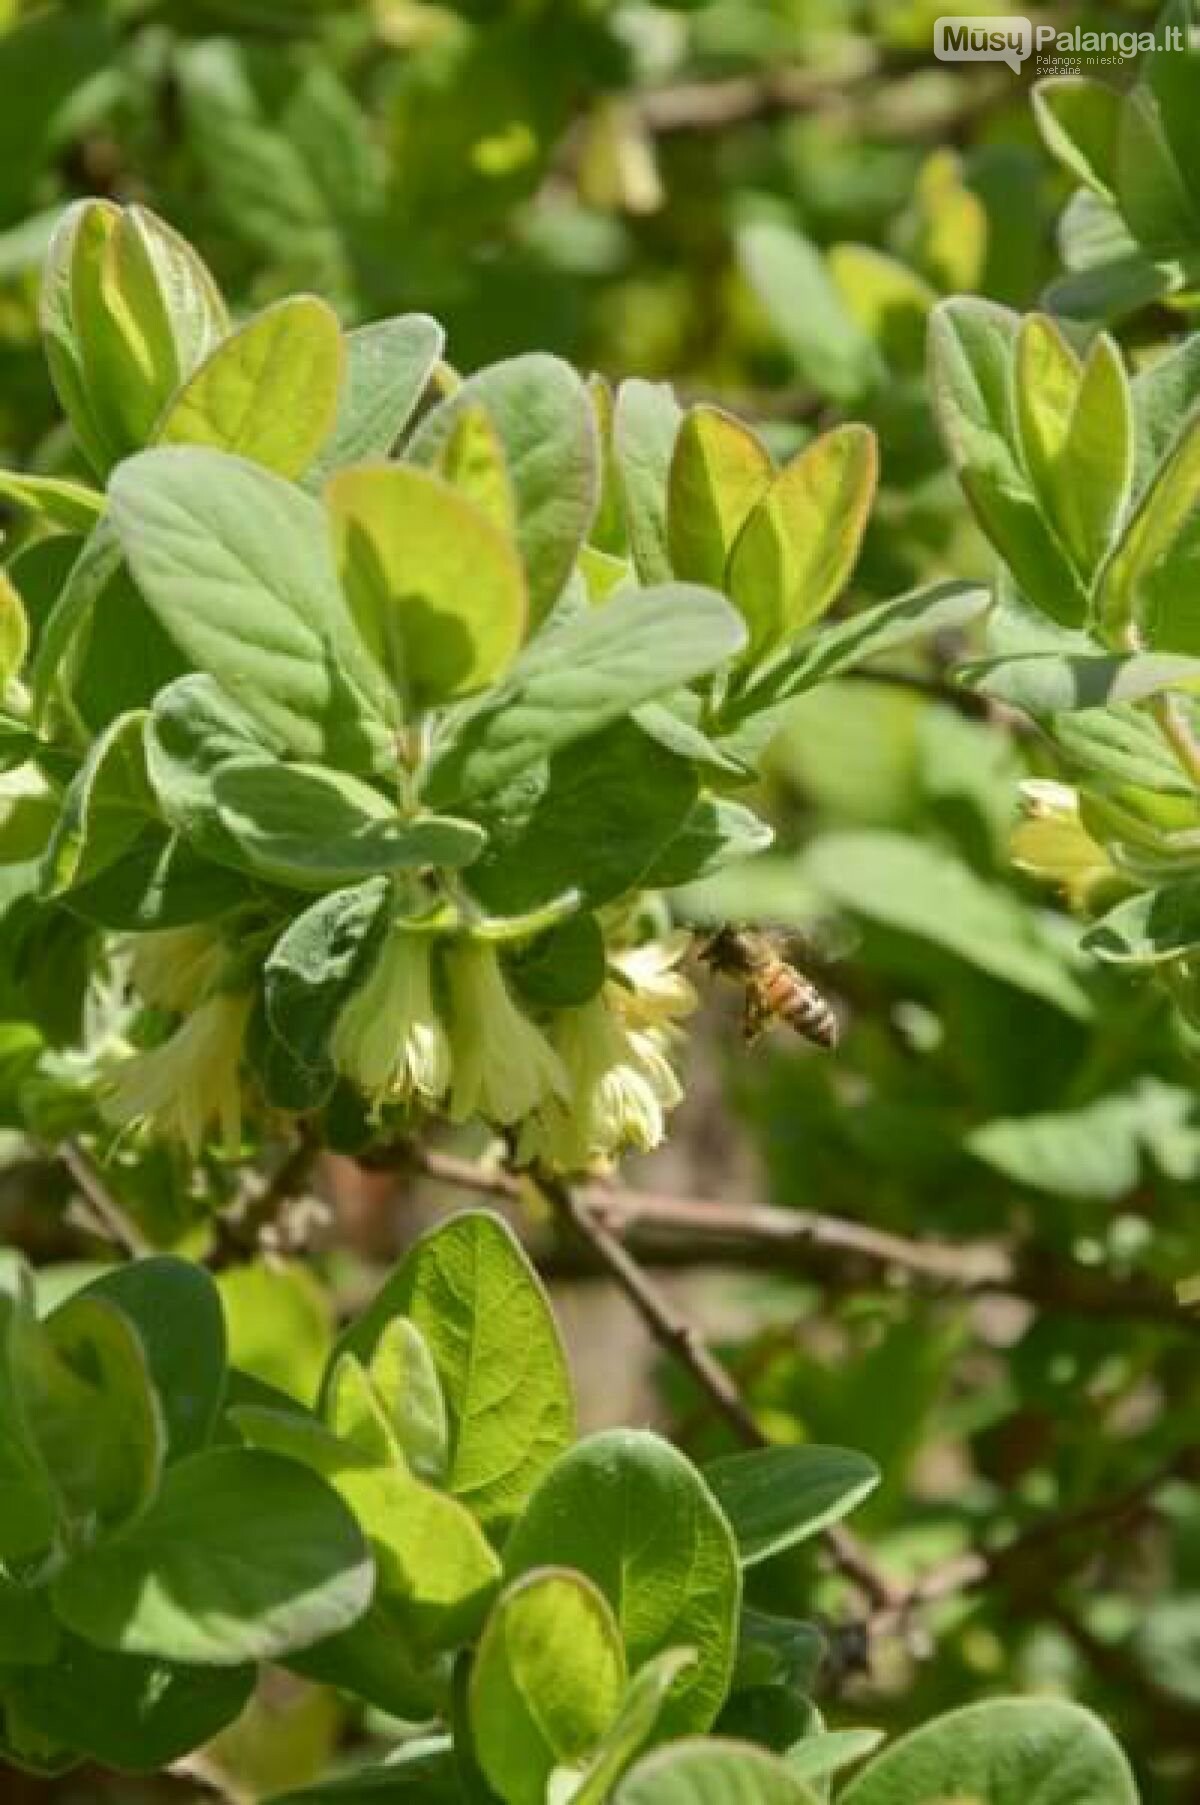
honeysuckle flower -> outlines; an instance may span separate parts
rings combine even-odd
[[[161,1136],[181,1141],[194,1158],[199,1152],[208,1129],[215,1125],[222,1150],[232,1154],[240,1146],[242,1093],[240,1067],[245,1031],[253,1002],[250,993],[223,991],[211,995],[188,1014],[173,1035],[160,1046],[132,1056],[115,1072],[102,1106],[107,1119],[119,1125],[150,1127]]]
[[[452,1078],[448,1114],[454,1122],[478,1115],[505,1127],[520,1121],[553,1095],[567,1096],[568,1082],[562,1062],[541,1030],[517,1007],[509,993],[494,949],[486,943],[462,941],[446,952],[446,966],[451,1002]]]
[[[579,1007],[563,1009],[554,1017],[553,1040],[571,1082],[569,1099],[550,1098],[524,1126],[519,1146],[520,1159],[571,1171],[605,1163],[627,1148],[647,1152],[663,1140],[667,1112],[680,1101],[682,1090],[663,1048],[663,1036],[652,1030],[631,1028],[623,1017],[621,986],[609,983],[601,994]]]
[[[334,1033],[332,1053],[335,1066],[377,1105],[388,1097],[401,1098],[416,1096],[432,1103],[448,1089],[451,1070],[450,1042],[433,999],[430,940],[393,924],[371,970],[340,1015]]]
[[[693,984],[677,969],[689,947],[692,938],[683,930],[609,955],[609,963],[624,981],[612,986],[613,1002],[631,1028],[672,1030],[675,1024],[695,1011],[698,1000]]]
[[[130,975],[135,988],[148,1004],[183,1014],[197,1005],[213,990],[228,964],[229,952],[223,936],[209,924],[148,932],[134,937],[130,943]]]
[[[1105,849],[1092,838],[1081,821],[1078,791],[1055,780],[1032,779],[1020,784],[1024,818],[1014,830],[1010,844],[1010,854],[1017,867],[1040,879],[1059,885],[1072,905],[1083,906],[1094,888],[1112,875],[1113,868]]]

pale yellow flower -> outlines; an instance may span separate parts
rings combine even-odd
[[[135,936],[128,943],[131,952],[130,975],[135,988],[148,1004],[182,1014],[205,999],[223,974],[228,962],[228,949],[222,935],[210,925],[200,924],[173,929],[160,930]]]
[[[209,1128],[216,1127],[221,1148],[235,1154],[241,1143],[241,1087],[240,1066],[245,1030],[253,1001],[249,993],[218,992],[198,1005],[164,1044],[131,1057],[114,1073],[102,1107],[109,1120],[124,1126],[146,1126],[163,1137],[180,1140],[194,1157],[199,1152]]]
[[[510,995],[494,949],[484,942],[460,941],[445,954],[451,1004],[452,1081],[448,1114],[453,1121],[464,1121],[476,1114],[505,1127],[520,1121],[552,1095],[567,1093],[567,1078],[561,1061],[540,1029],[518,1008]]]
[[[613,1001],[631,1028],[672,1030],[675,1024],[693,1013],[698,1003],[697,993],[688,979],[677,968],[691,945],[691,936],[685,931],[678,931],[661,939],[647,941],[635,947],[610,953],[608,963],[624,981],[612,985]]]
[[[377,1103],[389,1096],[400,1098],[416,1095],[432,1103],[448,1089],[451,1067],[449,1039],[434,1004],[429,938],[392,927],[369,974],[343,1010],[336,1025],[332,1050],[334,1063],[361,1091]]]
[[[570,1081],[569,1098],[549,1098],[523,1128],[519,1149],[520,1158],[572,1172],[608,1162],[625,1150],[649,1151],[664,1139],[667,1112],[681,1100],[681,1087],[663,1048],[663,1036],[651,1030],[631,1028],[624,1018],[622,987],[609,983],[601,994],[582,1006],[561,1010],[555,1017],[552,1034]]]

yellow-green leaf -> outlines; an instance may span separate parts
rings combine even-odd
[[[69,479],[7,471],[0,473],[0,497],[22,511],[34,516],[39,526],[66,533],[89,533],[103,511],[104,497],[101,492]]]
[[[1172,554],[1200,501],[1200,420],[1193,420],[1164,460],[1100,576],[1096,607],[1099,620],[1111,642],[1123,639],[1130,624],[1142,613],[1143,591]]]
[[[438,455],[436,469],[451,485],[465,495],[503,533],[512,534],[516,518],[514,495],[506,464],[503,446],[491,417],[483,406],[473,405],[463,409]]]
[[[0,570],[0,701],[12,680],[20,674],[28,647],[29,635],[27,618],[19,595],[6,573]]]
[[[1132,470],[1133,430],[1130,390],[1118,350],[1109,337],[1098,337],[1083,365],[1053,320],[1036,314],[1023,323],[1016,345],[1016,399],[1023,454],[1043,509],[1081,575],[1089,581],[1110,546],[1129,491]]]
[[[303,294],[277,303],[256,315],[210,354],[171,402],[157,433],[158,442],[207,446],[246,457],[288,478],[299,477],[317,454],[334,425],[343,374],[344,350],[337,318],[323,300]]]
[[[721,588],[730,551],[745,520],[771,483],[774,468],[768,451],[750,429],[716,407],[701,405],[690,410],[678,431],[671,463],[668,488],[668,540],[671,565],[676,576]]]
[[[922,368],[928,314],[938,299],[935,291],[922,277],[899,260],[868,245],[845,243],[833,246],[827,255],[827,267],[847,311],[879,348],[887,365],[915,373]]]
[[[544,1805],[552,1777],[559,1768],[579,1769],[596,1748],[617,1715],[626,1686],[625,1656],[620,1633],[608,1601],[587,1577],[565,1568],[546,1568],[527,1574],[502,1595],[489,1617],[470,1679],[469,1714],[476,1756],[487,1779],[507,1805]]]
[[[521,644],[528,612],[524,575],[515,543],[504,536],[480,509],[441,478],[410,466],[379,464],[341,472],[327,485],[326,495],[333,517],[336,549],[344,586],[362,636],[402,692],[418,707],[468,694],[492,681],[504,671]]]
[[[858,553],[875,488],[877,461],[875,436],[865,427],[848,424],[818,438],[786,466],[751,513],[734,546],[729,567],[729,589],[750,630],[746,659],[754,661],[822,616],[847,581]]]

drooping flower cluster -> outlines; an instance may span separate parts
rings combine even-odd
[[[667,1115],[683,1094],[669,1056],[681,1020],[696,1006],[693,988],[678,968],[689,942],[686,933],[613,950],[602,989],[581,1005],[547,1010],[538,1021],[516,999],[494,944],[465,936],[440,939],[394,918],[365,975],[342,1008],[329,1045],[333,1064],[377,1114],[391,1104],[440,1113],[456,1124],[477,1117],[512,1135],[519,1160],[568,1172],[607,1164],[626,1149],[646,1151],[662,1141]],[[108,1083],[104,1111],[115,1124],[150,1127],[196,1153],[214,1128],[224,1151],[236,1152],[241,1132],[245,1033],[252,1010],[252,993],[231,983],[234,959],[217,931],[198,927],[139,936],[132,946],[129,973],[144,1002],[182,1015],[181,1024],[164,1043],[124,1060]]]

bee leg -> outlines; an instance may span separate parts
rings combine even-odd
[[[754,1045],[761,1037],[771,1020],[771,1012],[763,1006],[761,999],[748,989],[744,997],[742,1016],[742,1035],[744,1045],[748,1048]]]

